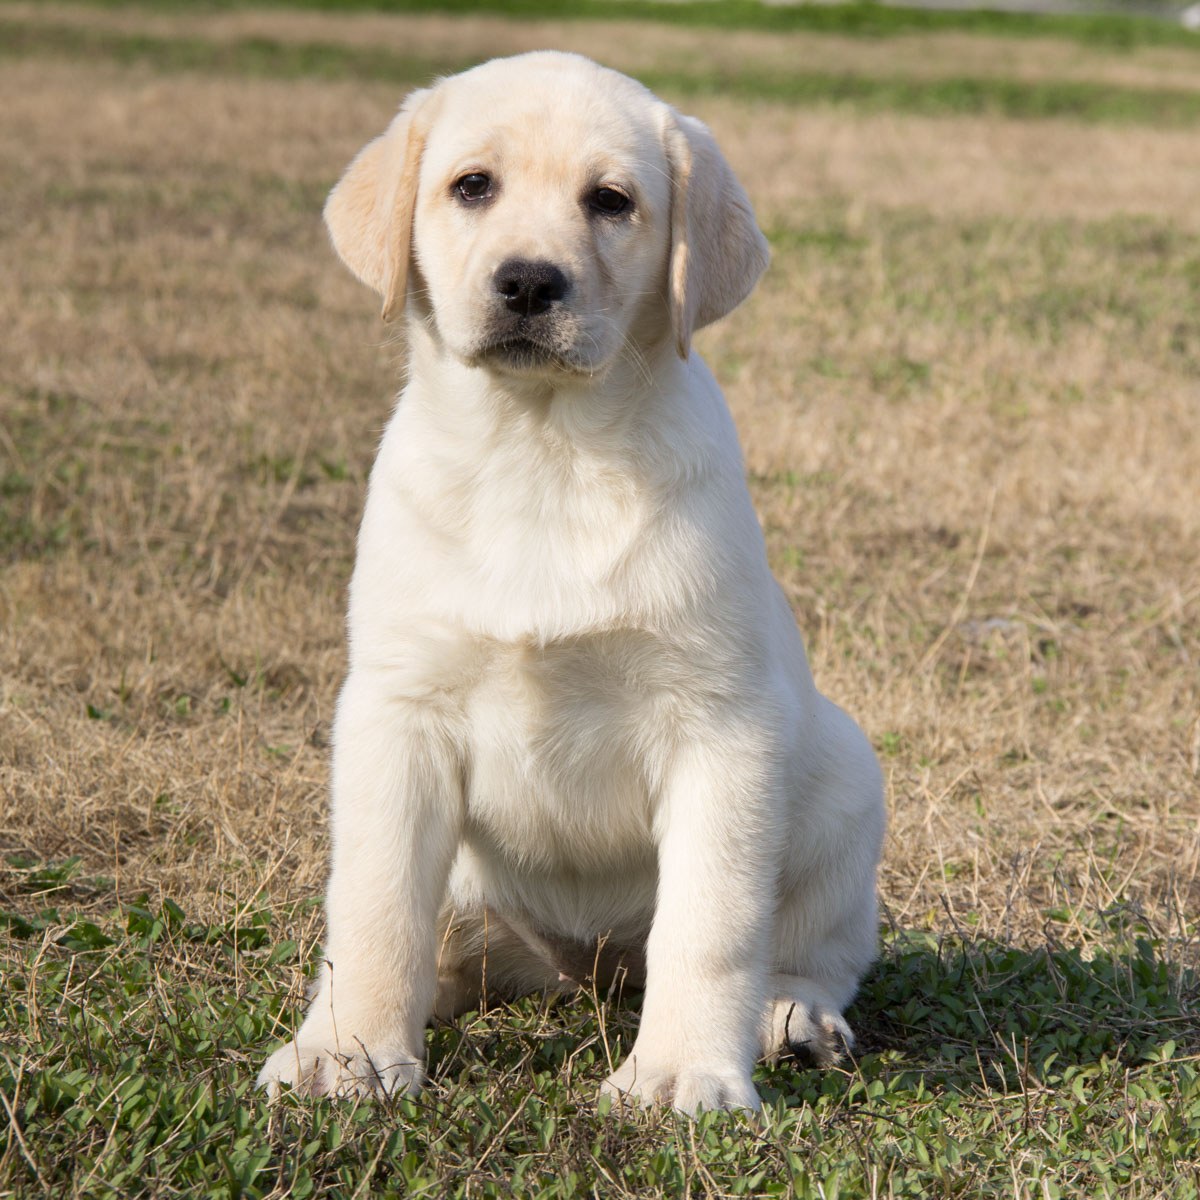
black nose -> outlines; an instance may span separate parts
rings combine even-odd
[[[569,283],[564,273],[550,262],[508,259],[498,267],[494,276],[494,286],[509,310],[528,316],[544,313],[554,302],[561,301],[569,291]]]

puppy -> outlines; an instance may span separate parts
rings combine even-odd
[[[420,1088],[425,1024],[501,997],[629,973],[645,988],[640,1030],[629,1055],[602,1086],[617,1097],[684,1110],[759,1107],[750,1072],[758,1056],[800,1046],[827,1065],[853,1037],[842,1015],[877,948],[875,878],[883,827],[882,781],[870,744],[850,718],[816,691],[790,608],[770,574],[730,415],[711,373],[690,347],[693,332],[739,305],[767,265],[768,251],[745,195],[704,124],[678,113],[632,80],[578,56],[544,52],[489,62],[409,96],[386,132],[359,153],[331,194],[324,214],[335,248],[353,273],[382,296],[384,318],[405,318],[410,374],[372,472],[349,599],[349,671],[336,710],[332,772],[332,865],[327,897],[326,963],[296,1039],[270,1056],[258,1079],[316,1094],[396,1094]]]

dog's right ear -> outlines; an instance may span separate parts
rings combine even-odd
[[[351,272],[383,297],[382,317],[387,322],[404,309],[418,179],[429,118],[431,88],[410,93],[386,131],[359,152],[329,195],[323,214],[335,250]]]

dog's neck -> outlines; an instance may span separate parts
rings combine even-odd
[[[580,451],[620,453],[622,448],[644,444],[646,422],[673,424],[667,412],[686,389],[683,380],[688,365],[680,359],[667,336],[646,346],[628,342],[604,369],[591,374],[564,370],[525,375],[465,362],[449,350],[426,321],[408,320],[409,379],[420,382],[418,402],[427,396],[440,408],[441,423],[461,434],[520,430]]]
[[[662,515],[679,511],[682,490],[718,488],[718,500],[690,502],[697,511],[730,511],[744,487],[732,429],[715,427],[725,409],[700,360],[681,361],[671,344],[615,360],[602,375],[546,381],[515,378],[461,362],[426,328],[410,326],[408,382],[381,447],[362,535],[394,548],[396,527],[427,541],[438,569],[419,578],[423,609],[500,640],[551,639],[632,624],[655,627],[692,602],[691,591],[710,575],[695,553],[701,539],[661,524]],[[407,563],[387,578],[417,579]],[[667,590],[646,582],[665,578],[675,581]]]

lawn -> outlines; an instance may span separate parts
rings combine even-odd
[[[0,1],[0,926],[0,1197],[325,1197],[379,1196],[1200,1197],[1200,36],[1123,17],[1096,22],[823,8],[792,13],[723,0],[710,7],[523,3],[404,9],[21,3]],[[261,1099],[251,1086],[267,1050],[293,1027],[320,947],[329,717],[343,666],[343,608],[366,472],[400,377],[404,349],[330,251],[318,217],[325,192],[355,150],[384,125],[406,88],[488,56],[541,46],[581,50],[636,75],[713,126],[755,203],[775,260],[752,300],[698,342],[727,389],[773,565],[804,632],[818,683],[867,728],[887,773],[890,828],[881,875],[882,955],[849,1015],[861,1041],[843,1070],[760,1067],[764,1117],[624,1113],[597,1107],[598,1084],[636,1031],[637,998],[582,994],[495,1008],[429,1032],[432,1085],[422,1098],[380,1105]]]

